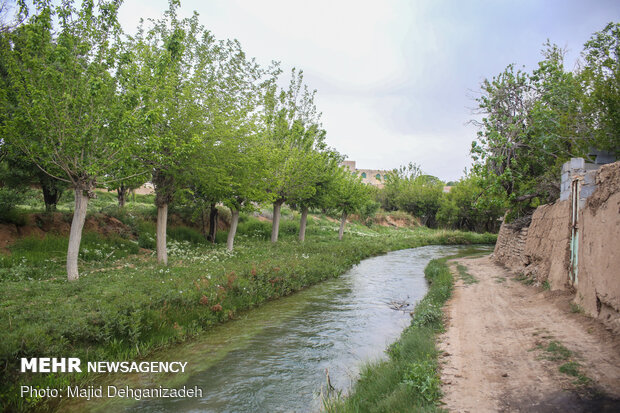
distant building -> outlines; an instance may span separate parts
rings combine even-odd
[[[362,178],[362,182],[379,188],[383,188],[385,180],[385,176],[389,171],[384,170],[362,169],[356,169],[356,161],[346,160],[341,163],[341,166],[348,168],[351,172],[356,174]]]

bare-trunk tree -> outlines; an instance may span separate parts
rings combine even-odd
[[[74,189],[75,195],[75,205],[73,217],[71,225],[66,263],[68,280],[73,281],[79,279],[78,264],[78,259],[82,234],[82,231],[85,221],[89,196],[84,193],[84,189],[79,186]]]
[[[59,200],[62,194],[63,190],[59,186],[59,182],[46,174],[41,172],[39,178],[39,180],[43,194],[46,212],[52,212],[56,211],[56,207]]]
[[[234,240],[236,233],[238,225],[239,219],[239,210],[235,209],[236,208],[231,208],[231,223],[227,239],[227,248],[230,252],[231,251],[233,250]]]
[[[120,208],[124,208],[128,191],[129,190],[125,185],[121,184],[121,185],[117,190],[118,200],[119,206]]]
[[[271,242],[275,243],[278,239],[280,216],[281,207],[284,201],[281,199],[274,202],[273,207],[273,214],[272,227]]]
[[[348,214],[345,212],[343,212],[341,219],[339,231],[339,240],[342,240],[347,217]]]
[[[304,242],[305,240],[305,235],[307,223],[308,211],[308,207],[303,207],[302,210],[300,224],[299,237],[299,241]]]
[[[156,169],[153,174],[153,182],[155,185],[155,204],[157,207],[157,218],[156,241],[157,259],[159,264],[167,265],[167,227],[168,207],[173,199],[175,179],[161,170]]]
[[[219,210],[218,212],[216,203],[212,203],[210,207],[209,224],[209,233],[206,239],[215,244],[217,231]]]
[[[157,204],[157,232],[156,241],[157,257],[158,263],[162,264],[167,265],[167,248],[166,241],[167,223],[168,207],[168,203],[164,202]]]

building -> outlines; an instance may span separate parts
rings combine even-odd
[[[385,180],[385,176],[389,171],[384,170],[362,169],[356,169],[356,161],[346,160],[340,164],[345,167],[362,178],[362,182],[379,188],[383,188]]]

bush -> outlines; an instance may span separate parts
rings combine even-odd
[[[15,209],[16,205],[20,203],[24,198],[23,192],[17,189],[6,187],[0,187],[0,222],[13,223],[19,225],[24,225],[25,221]]]
[[[171,239],[178,241],[186,241],[190,242],[194,244],[200,244],[206,242],[205,238],[199,231],[192,228],[187,227],[183,226],[171,228],[167,228],[167,236]]]
[[[245,235],[249,237],[263,239],[269,239],[271,235],[271,222],[260,221],[257,219],[250,216],[246,222],[240,222],[238,226],[237,234]]]
[[[296,221],[290,220],[283,220],[280,222],[279,233],[282,235],[297,235],[299,232],[299,222],[295,220]]]

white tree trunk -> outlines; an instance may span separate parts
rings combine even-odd
[[[305,207],[301,209],[303,210],[302,211],[300,223],[299,237],[299,241],[304,242],[305,240],[305,236],[307,221],[308,212],[308,208],[306,207]]]
[[[83,228],[85,220],[89,198],[84,193],[83,189],[79,189],[75,188],[75,204],[74,213],[71,225],[66,264],[68,280],[73,281],[79,279],[78,264],[78,259]]]
[[[162,264],[167,265],[167,258],[166,235],[167,220],[168,208],[168,203],[163,204],[158,206],[157,221],[157,230],[156,241],[157,257],[158,263]]]
[[[231,209],[231,223],[227,239],[227,248],[230,252],[231,251],[233,250],[234,240],[237,229],[239,218],[239,210],[232,208]]]
[[[342,240],[347,217],[347,213],[343,212],[340,224],[339,233],[339,240]]]
[[[271,242],[276,243],[278,239],[280,215],[281,206],[283,202],[281,201],[277,201],[274,203],[273,212]]]

